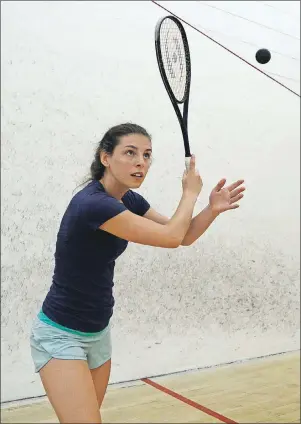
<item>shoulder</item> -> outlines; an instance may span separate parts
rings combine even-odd
[[[108,201],[109,196],[107,196],[106,192],[99,189],[94,181],[92,181],[87,185],[75,194],[70,201],[69,208],[76,209],[79,211],[83,211],[88,208],[92,207],[96,204],[102,203]]]
[[[82,223],[93,229],[97,229],[105,222],[111,218],[126,210],[126,206],[115,198],[106,193],[96,182],[92,182],[75,195],[71,200],[70,207],[76,215],[80,216],[80,219]]]
[[[140,194],[131,190],[130,190],[123,196],[122,200],[125,206],[132,212],[141,216],[142,216],[149,210],[150,206],[150,205],[146,199]]]

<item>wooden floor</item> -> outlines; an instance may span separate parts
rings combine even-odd
[[[102,418],[104,423],[218,423],[300,423],[300,352],[294,352],[245,362],[147,380],[138,385],[124,388],[117,388],[113,385],[109,386],[102,410]],[[49,402],[44,400],[38,403],[16,407],[7,407],[1,409],[1,423],[58,423]]]

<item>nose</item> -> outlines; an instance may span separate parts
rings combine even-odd
[[[137,161],[136,166],[140,168],[143,166],[144,166],[144,158],[143,154],[139,154],[138,156],[137,154]]]

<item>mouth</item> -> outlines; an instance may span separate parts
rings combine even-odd
[[[145,175],[141,172],[137,172],[130,175],[133,176],[135,178],[142,179],[144,176]]]

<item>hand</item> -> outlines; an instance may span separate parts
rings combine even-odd
[[[201,191],[203,186],[202,180],[198,172],[195,168],[195,157],[196,156],[192,155],[190,161],[189,167],[187,171],[186,169],[183,176],[182,181],[183,192],[187,193],[191,193],[197,197]]]
[[[209,204],[211,208],[214,213],[219,214],[228,210],[235,209],[239,207],[238,201],[243,198],[242,192],[246,189],[242,185],[245,180],[239,180],[224,188],[225,182],[226,184],[226,179],[221,179],[211,193],[209,199]]]

